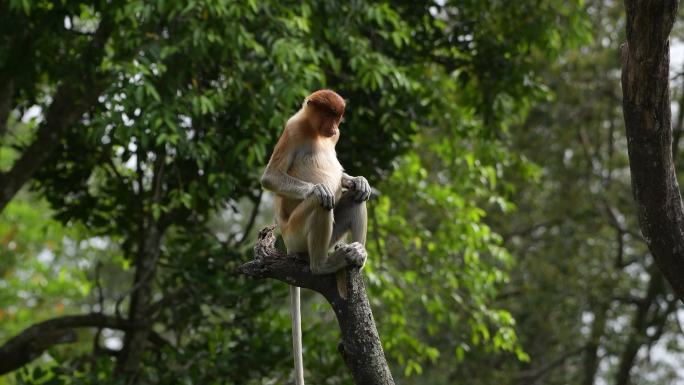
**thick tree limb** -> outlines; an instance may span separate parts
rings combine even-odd
[[[76,123],[92,104],[96,103],[97,97],[104,87],[94,87],[87,90],[79,90],[77,86],[71,84],[60,87],[54,97],[54,101],[49,107],[45,121],[40,127],[33,142],[23,151],[20,157],[6,173],[0,173],[0,212],[6,206],[25,183],[29,181],[37,169],[48,159],[50,155],[59,145],[63,135],[69,127]]]
[[[261,230],[254,251],[255,260],[239,266],[238,272],[256,278],[274,278],[292,285],[310,289],[321,293],[333,307],[341,330],[342,338],[339,349],[357,385],[393,385],[394,381],[386,361],[366,293],[362,275],[358,268],[347,268],[346,273],[347,299],[339,296],[335,274],[323,275],[313,275],[309,269],[308,262],[300,256],[282,254],[275,249],[274,225]]]
[[[639,222],[641,230],[657,265],[680,299],[684,301],[684,210],[675,171],[672,155],[672,135],[669,84],[669,35],[676,17],[678,4],[676,0],[645,1],[641,0],[625,0],[627,15],[627,41],[622,50],[622,70],[623,112],[627,134],[633,192],[639,208]]]
[[[129,330],[133,325],[121,319],[101,314],[85,314],[59,317],[35,324],[26,329],[0,346],[0,375],[6,374],[23,366],[39,356],[46,350],[56,344],[74,342],[76,338],[73,328],[86,327],[93,327]]]
[[[64,79],[58,88],[48,109],[45,120],[38,129],[36,136],[32,143],[26,148],[8,171],[0,174],[0,212],[31,177],[35,172],[58,146],[66,130],[73,125],[97,102],[97,98],[107,85],[107,79],[95,71],[104,55],[104,47],[114,29],[113,21],[108,18],[103,18],[92,41],[82,54],[82,62],[84,66],[92,66],[83,73],[78,73],[79,77]]]

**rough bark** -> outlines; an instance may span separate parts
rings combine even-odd
[[[57,344],[75,342],[76,334],[73,329],[81,327],[93,327],[117,329],[131,329],[133,324],[121,319],[101,314],[85,314],[59,317],[35,324],[26,329],[0,346],[0,376],[17,369],[38,357],[49,348]]]
[[[623,112],[627,135],[633,193],[638,206],[640,229],[658,266],[680,299],[684,301],[684,210],[672,158],[672,135],[669,86],[669,37],[677,12],[678,2],[674,0],[646,1],[641,0],[625,0],[627,16],[627,41],[622,50],[622,72]]]
[[[333,307],[343,337],[338,347],[356,385],[393,385],[394,381],[388,366],[372,314],[361,273],[358,268],[346,268],[347,288],[346,299],[341,297],[338,292],[335,274],[323,275],[312,275],[305,257],[292,254],[288,255],[278,252],[275,247],[274,225],[261,230],[254,251],[255,259],[239,267],[237,272],[256,278],[274,278],[292,285],[310,289],[321,293]]]

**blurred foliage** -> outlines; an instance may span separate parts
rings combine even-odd
[[[624,40],[624,11],[621,2],[587,1],[585,12],[593,34],[593,39],[563,53],[558,61],[540,74],[555,96],[544,103],[537,103],[525,121],[510,138],[511,149],[539,165],[539,180],[535,183],[514,177],[508,180],[516,186],[515,202],[517,209],[513,215],[490,217],[489,223],[504,236],[504,245],[517,260],[508,284],[499,299],[516,319],[519,340],[531,360],[525,363],[488,355],[472,356],[461,369],[470,384],[619,384],[619,373],[625,372],[630,384],[679,384],[683,379],[680,365],[683,343],[680,322],[682,305],[664,285],[638,229],[636,208],[632,198],[621,103],[619,46]],[[682,81],[673,82],[675,111],[681,111]],[[485,374],[480,370],[483,366],[495,368]],[[636,321],[642,315],[643,326],[637,326]],[[674,67],[673,74],[680,74],[683,69]],[[676,59],[682,65],[680,53]]]
[[[17,201],[3,212],[0,224],[1,243],[0,254],[0,275],[4,278],[0,282],[0,319],[3,325],[3,333],[11,335],[19,332],[21,327],[47,316],[63,314],[66,309],[79,305],[84,296],[91,290],[91,285],[84,269],[74,263],[73,256],[78,253],[85,257],[84,261],[94,262],[103,257],[112,257],[111,253],[104,253],[92,246],[89,240],[80,239],[76,228],[68,229],[50,217],[47,205],[43,201],[38,204],[25,201]]]
[[[0,341],[37,322],[61,315],[95,312],[122,316],[130,303],[136,259],[146,258],[145,240],[154,226],[164,234],[153,282],[152,329],[161,339],[145,350],[139,378],[140,383],[265,384],[291,383],[291,353],[287,289],[280,282],[247,280],[232,271],[250,257],[255,230],[271,221],[270,195],[261,193],[258,179],[284,124],[311,90],[333,88],[349,101],[337,154],[349,174],[366,176],[378,193],[369,203],[368,263],[365,272],[377,324],[396,381],[403,384],[580,383],[587,341],[599,341],[603,363],[596,378],[611,378],[630,334],[623,333],[635,306],[612,299],[643,295],[651,262],[637,236],[625,231],[620,247],[630,265],[614,269],[615,229],[602,203],[620,210],[621,225],[633,231],[617,83],[618,59],[614,52],[622,32],[619,3],[595,1],[347,1],[62,1],[0,1],[0,81],[13,80],[12,111],[0,147],[0,169],[5,171],[32,140],[60,86],[96,79],[105,86],[79,123],[67,129],[57,149],[0,216]],[[115,384],[116,350],[121,349],[123,331],[83,328],[78,343],[57,345],[25,368],[0,379],[0,384]],[[347,384],[351,380],[337,351],[338,330],[332,313],[321,297],[304,292],[304,353],[307,382],[318,384]],[[99,64],[86,59],[102,26],[111,27]],[[663,291],[650,310],[666,306],[670,297]],[[606,322],[597,337],[590,331],[595,319]]]

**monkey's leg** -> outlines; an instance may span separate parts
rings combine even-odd
[[[318,202],[317,198],[312,196],[300,203],[290,216],[287,225],[283,230],[283,237],[288,251],[299,252],[308,252],[311,271],[315,274],[325,274],[335,272],[349,264],[345,253],[337,252],[329,256],[328,252],[333,229],[333,211],[323,208]]]
[[[365,202],[356,202],[354,196],[351,192],[347,191],[341,197],[334,210],[334,224],[330,246],[335,245],[335,250],[332,255],[344,255],[348,264],[362,267],[365,263],[367,255],[365,248],[367,225],[367,211]],[[348,232],[351,233],[351,243],[334,245]]]
[[[365,202],[356,202],[355,195],[350,191],[346,191],[336,204],[334,211],[334,225],[331,240],[331,246],[335,244],[335,253],[343,253],[349,264],[361,267],[365,265],[367,254],[364,246],[366,241],[367,219],[367,211]],[[343,298],[347,298],[346,274],[345,270],[339,270],[336,278],[339,295]],[[351,233],[351,244],[337,244],[346,233]]]
[[[365,246],[367,229],[367,210],[365,202],[355,202],[354,195],[350,191],[346,191],[342,196],[336,205],[334,211],[334,225],[331,240],[331,246],[337,243],[347,232],[351,232],[351,242],[357,242]]]

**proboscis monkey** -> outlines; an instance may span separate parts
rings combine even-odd
[[[371,189],[365,177],[353,177],[345,173],[336,156],[335,146],[339,139],[339,126],[345,110],[345,100],[332,90],[319,90],[308,96],[300,110],[287,121],[285,128],[275,148],[261,180],[262,186],[276,194],[275,200],[276,218],[288,253],[308,253],[311,271],[315,274],[326,274],[335,272],[349,265],[363,267],[367,256],[365,249],[367,214],[365,202],[371,196]],[[292,286],[291,291],[291,307],[293,323],[293,339],[296,385],[304,385],[301,345],[301,321],[299,288]],[[346,233],[351,233],[351,244],[337,244]]]

